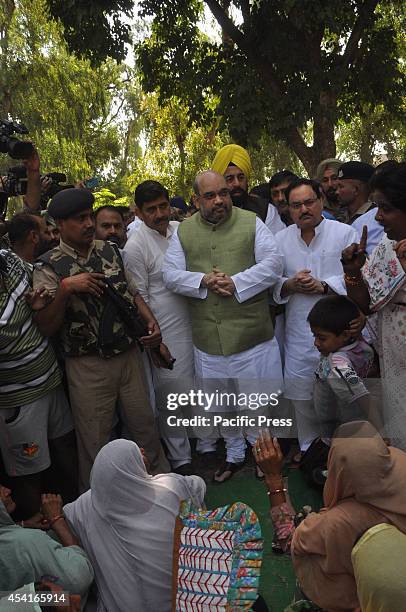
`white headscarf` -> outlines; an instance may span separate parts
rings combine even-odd
[[[174,474],[151,476],[147,473],[140,450],[134,442],[120,439],[112,442],[103,447],[97,456],[91,474],[91,488],[76,501],[63,507],[65,514],[78,536],[93,565],[100,597],[98,609],[110,612],[122,612],[131,610],[167,612],[171,610],[171,588],[174,528],[181,500],[191,499],[195,505],[202,506],[206,488],[204,481],[198,476],[182,476]]]

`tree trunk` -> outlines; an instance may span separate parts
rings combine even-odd
[[[130,142],[132,130],[133,120],[130,120],[128,124],[124,142],[124,148],[121,163],[121,169],[123,176],[128,170],[128,162],[130,150]]]
[[[324,159],[331,158],[336,156],[336,149],[334,128],[335,126],[335,119],[337,115],[337,98],[331,90],[329,91],[321,91],[318,99],[318,103],[315,107],[313,118],[314,118],[313,133],[313,148],[317,164]]]
[[[185,198],[187,198],[186,187],[186,158],[185,143],[184,139],[181,135],[177,135],[176,140],[179,152],[180,166],[180,176],[181,194]]]
[[[375,141],[373,133],[373,128],[370,122],[366,116],[361,116],[361,139],[359,153],[360,160],[369,164],[373,164],[373,153],[374,145]]]
[[[324,159],[336,156],[336,149],[334,137],[334,123],[326,117],[321,117],[314,121],[313,128],[313,145],[308,147],[303,137],[297,129],[293,128],[285,133],[284,139],[291,150],[295,153],[302,163],[311,178],[315,177],[318,164]]]
[[[336,108],[336,100],[332,93],[321,92],[319,98],[318,104],[314,105],[315,108],[313,116],[313,146],[308,146],[298,128],[293,127],[285,131],[282,137],[290,149],[295,153],[302,163],[311,178],[315,176],[318,164],[324,159],[336,157],[336,149],[334,127],[334,119]]]

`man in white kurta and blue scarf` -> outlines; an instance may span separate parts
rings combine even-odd
[[[163,278],[168,289],[188,297],[191,318],[196,376],[205,392],[233,392],[237,396],[264,390],[264,383],[270,392],[280,390],[282,377],[281,363],[278,345],[274,337],[268,304],[268,290],[281,278],[282,260],[270,231],[254,213],[234,207],[224,177],[216,172],[210,170],[198,174],[194,185],[196,206],[199,212],[179,225],[171,240],[163,265]],[[246,446],[243,431],[230,431],[225,427],[220,430],[226,442],[227,453],[226,460],[215,473],[215,481],[224,482],[244,463]],[[216,438],[209,436],[198,441],[197,451],[204,454],[215,451]],[[254,443],[257,430],[248,428],[245,432],[249,442]],[[218,402],[215,409],[219,412],[229,407]],[[241,408],[240,404],[231,406],[233,410]],[[247,404],[244,408],[253,408]]]
[[[346,291],[340,258],[343,249],[356,241],[357,232],[349,225],[322,218],[323,204],[321,188],[318,182],[307,179],[297,179],[288,186],[286,193],[290,214],[294,223],[275,236],[276,243],[284,258],[283,278],[274,286],[273,297],[277,304],[286,304],[285,319],[285,367],[284,371],[285,397],[293,401],[295,410],[300,448],[304,452],[318,433],[312,405],[312,393],[314,381],[314,374],[319,361],[319,356],[307,318],[312,307],[322,296],[333,292],[340,295],[345,295]]]
[[[164,418],[168,394],[186,392],[192,388],[194,383],[193,344],[186,298],[175,294],[166,288],[162,279],[162,264],[172,236],[180,222],[170,220],[169,192],[158,182],[149,180],[138,185],[135,191],[135,202],[143,222],[137,232],[133,232],[128,240],[124,249],[124,259],[126,267],[134,277],[140,294],[154,313],[159,323],[163,339],[176,360],[173,370],[153,367],[153,379],[156,405],[161,425],[161,434],[165,442],[173,471],[185,475],[191,474],[191,450],[185,427],[180,426],[173,430],[173,436],[168,435]]]

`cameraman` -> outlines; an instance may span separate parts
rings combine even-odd
[[[27,174],[27,189],[26,193],[23,197],[24,205],[27,211],[40,211],[41,193],[40,166],[40,160],[37,150],[34,148],[31,155],[23,161]],[[4,235],[5,231],[4,223],[7,212],[7,205],[9,194],[7,187],[7,176],[2,176],[0,179],[0,223],[1,221],[0,235]]]

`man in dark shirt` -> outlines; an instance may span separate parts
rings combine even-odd
[[[372,165],[358,161],[352,161],[342,164],[338,171],[338,175],[337,194],[340,205],[347,209],[347,223],[352,224],[355,220],[375,206],[372,202],[368,201],[369,193],[368,183],[374,172],[374,168]]]

